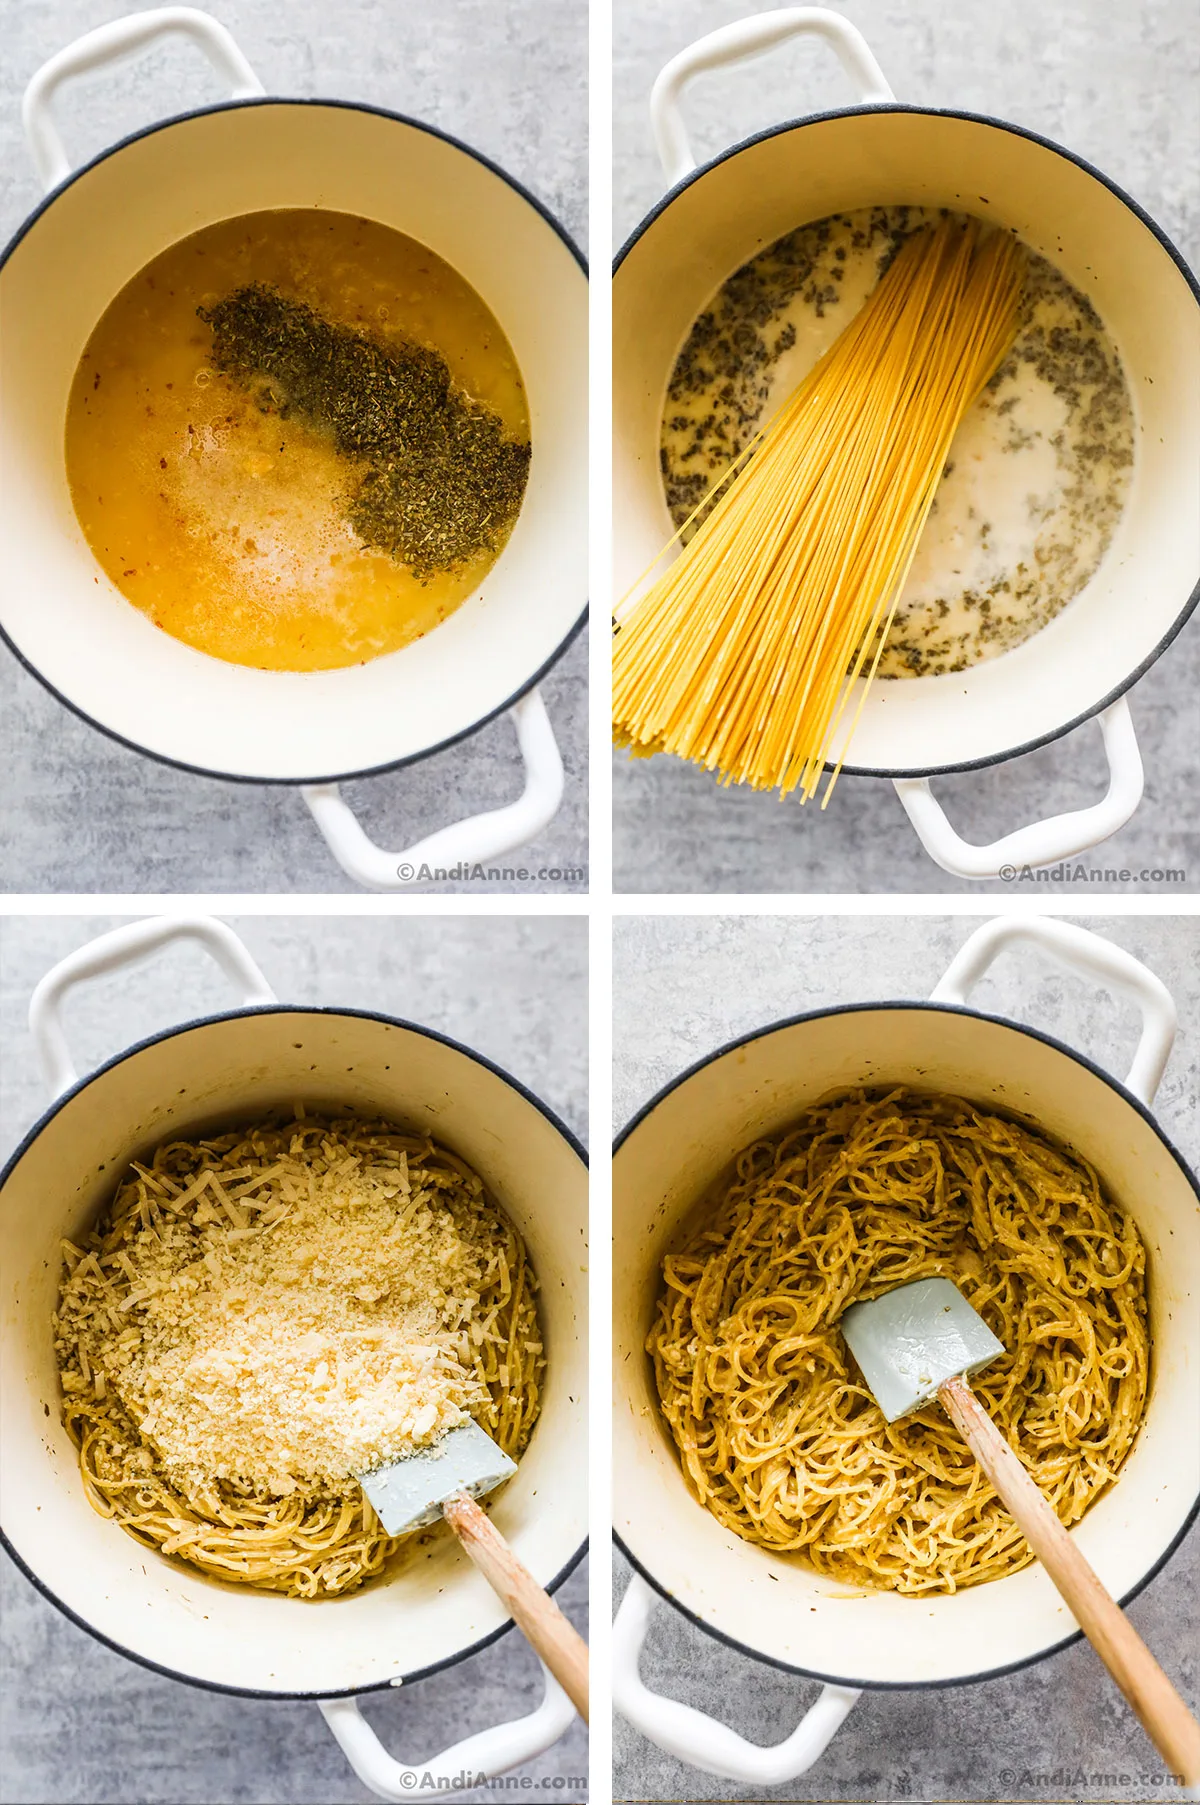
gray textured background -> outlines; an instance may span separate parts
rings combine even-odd
[[[370,1796],[353,1777],[315,1706],[222,1697],[156,1676],[98,1644],[46,1602],[7,1559],[0,1555],[0,1799],[7,1805],[242,1805],[356,1805]],[[587,1133],[587,923],[579,918],[258,918],[230,918],[283,1001],[367,1007],[415,1019],[473,1047],[527,1084],[581,1136]],[[394,1754],[415,1764],[474,1731],[532,1710],[540,1694],[540,1669],[522,1638],[511,1631],[487,1652],[397,1694],[371,1695],[364,1712]],[[73,992],[65,1016],[69,1041],[83,1072],[136,1039],[186,1017],[230,1006],[229,986],[198,948],[182,946],[163,951],[151,964]],[[0,1164],[46,1104],[24,1023],[31,987],[58,958],[116,923],[112,918],[0,918]],[[565,1738],[522,1772],[538,1780],[587,1774],[586,1733],[577,1718]],[[557,1594],[573,1621],[586,1628],[586,1562]],[[586,1798],[585,1791],[563,1789],[553,1796],[566,1801]],[[480,1801],[496,1795],[482,1789],[464,1797]]]
[[[1200,60],[1200,8],[1191,0],[872,0],[847,0],[842,10],[862,30],[899,100],[997,114],[1038,131],[1091,160],[1134,196],[1167,231],[1195,268],[1200,252],[1200,112],[1195,99]],[[739,892],[1004,891],[999,881],[968,883],[943,872],[924,854],[888,781],[843,776],[826,813],[745,790],[721,791],[708,775],[669,757],[637,762],[618,752],[614,766],[614,883],[617,890]],[[1200,888],[1200,806],[1193,781],[1200,728],[1200,624],[1194,618],[1182,639],[1134,689],[1131,705],[1148,775],[1145,799],[1131,822],[1087,863],[1120,870],[1187,869],[1191,891]],[[709,30],[762,9],[743,0],[614,0],[614,241],[619,245],[663,192],[646,107],[652,81],[666,59]],[[1064,740],[993,769],[936,780],[937,793],[963,837],[981,843],[1042,817],[1087,805],[1103,795],[1107,777],[1097,727],[1089,724]],[[755,130],[848,101],[847,83],[828,48],[796,43],[738,70],[706,75],[689,90],[684,104],[697,156],[707,158]],[[1180,891],[1180,885],[1146,882],[1129,889]]]
[[[927,996],[978,920],[871,918],[645,918],[624,920],[614,955],[614,1120],[620,1124],[684,1067],[732,1038],[788,1014],[831,1004]],[[767,1795],[777,1801],[1024,1801],[1162,1799],[1167,1787],[1136,1783],[1116,1791],[1004,1785],[1001,1770],[1052,1773],[1056,1767],[1161,1776],[1164,1768],[1090,1648],[1082,1643],[1020,1674],[950,1690],[866,1694],[811,1772]],[[816,1684],[779,1672],[721,1646],[661,1602],[656,1606],[641,1669],[647,1684],[719,1718],[755,1742],[773,1744],[790,1732],[819,1691]],[[1032,951],[1017,947],[1006,951],[971,996],[977,1007],[1041,1027],[1123,1076],[1137,1042],[1137,1011]],[[1144,916],[1080,921],[1143,960],[1173,990],[1181,1029],[1155,1105],[1162,1127],[1193,1167],[1200,1161],[1200,919]],[[1200,1687],[1194,1616],[1200,1569],[1200,1531],[1195,1526],[1168,1565],[1131,1606],[1130,1619],[1195,1708]],[[617,1718],[614,1733],[615,1796],[620,1800],[746,1800],[761,1794],[683,1767]],[[618,1556],[616,1592],[623,1592],[628,1570]]]
[[[586,0],[523,0],[520,6],[483,0],[438,0],[435,7],[375,0],[212,0],[211,10],[229,27],[269,92],[361,100],[410,114],[462,137],[500,163],[552,209],[582,247],[586,232]],[[15,892],[338,892],[356,888],[335,864],[296,789],[232,784],[178,772],[122,748],[69,713],[0,646],[0,762],[5,769],[0,887]],[[502,718],[458,746],[411,768],[343,787],[375,840],[396,849],[459,817],[510,801],[520,790],[520,767],[512,726]],[[111,18],[141,9],[125,0],[0,0],[0,245],[40,199],[19,126],[20,94],[39,64],[74,38]],[[224,97],[201,54],[176,40],[138,62],[71,86],[59,104],[67,149],[79,162],[154,119]],[[563,809],[520,861],[530,869],[586,866],[586,643],[579,638],[545,681],[544,694],[567,767]],[[585,881],[537,886],[546,889],[586,889]],[[413,889],[470,890],[471,884],[441,884]]]

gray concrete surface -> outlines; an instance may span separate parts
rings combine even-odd
[[[158,1677],[101,1646],[57,1612],[3,1555],[0,1559],[0,1801],[7,1805],[357,1805],[371,1796],[356,1782],[314,1706],[226,1698]],[[470,1045],[531,1086],[581,1137],[587,1134],[587,926],[577,918],[230,918],[283,1000],[368,1007],[416,1019]],[[540,1669],[524,1641],[512,1631],[486,1652],[434,1678],[366,1702],[364,1712],[393,1753],[415,1764],[474,1731],[532,1710],[540,1694]],[[216,968],[195,948],[175,947],[149,965],[74,992],[67,1008],[67,1033],[81,1071],[174,1020],[228,1006],[228,990]],[[0,1164],[46,1104],[24,1025],[30,989],[58,958],[116,923],[112,918],[0,918]],[[577,1719],[564,1739],[521,1773],[532,1787],[559,1781],[556,1799],[583,1800],[587,1790],[564,1782],[587,1773],[586,1733]],[[581,1630],[586,1627],[586,1563],[564,1585],[558,1597]],[[482,1789],[465,1796],[478,1802],[496,1795]]]
[[[764,1795],[696,1772],[662,1753],[618,1718],[614,1729],[614,1796],[621,1801],[768,1799],[799,1802],[978,1801],[1049,1805],[1060,1800],[1130,1802],[1164,1797],[1163,1766],[1087,1644],[1006,1678],[950,1690],[865,1694],[819,1762],[804,1776]],[[722,1043],[784,1015],[838,1003],[927,996],[977,921],[960,917],[866,918],[640,918],[623,920],[614,958],[614,1120],[621,1125],[668,1080]],[[719,1718],[753,1741],[769,1745],[789,1733],[819,1692],[816,1684],[781,1673],[721,1646],[660,1602],[641,1664],[645,1683]],[[1137,1039],[1136,1011],[1030,951],[1013,948],[1005,952],[972,995],[976,1006],[1047,1030],[1119,1075],[1125,1072]],[[1079,920],[1143,960],[1171,988],[1179,1008],[1180,1032],[1155,1105],[1163,1128],[1194,1168],[1200,1159],[1200,919],[1140,917]],[[1131,1606],[1130,1618],[1194,1708],[1200,1687],[1193,1609],[1200,1575],[1200,1530],[1194,1527],[1168,1565]],[[1063,1788],[1047,1778],[1063,1766],[1132,1776],[1127,1786]],[[629,1569],[617,1558],[615,1592],[622,1595]]]
[[[69,713],[0,647],[0,761],[6,773],[0,805],[0,888],[13,892],[339,892],[355,888],[330,856],[297,791],[219,782],[178,772],[123,749]],[[388,0],[213,0],[212,11],[229,27],[270,92],[355,99],[408,113],[458,135],[497,160],[552,209],[581,246],[586,243],[586,0],[525,0],[520,8],[473,0],[439,0],[436,7],[388,4]],[[398,848],[454,819],[511,801],[520,788],[520,769],[512,726],[501,719],[453,749],[406,770],[345,786],[345,794],[377,841]],[[0,245],[40,199],[20,129],[19,100],[29,78],[46,58],[95,25],[139,8],[133,0],[0,0]],[[176,41],[138,62],[70,87],[60,105],[66,144],[79,161],[155,118],[224,97],[201,55]],[[585,642],[577,640],[544,684],[545,698],[566,763],[567,789],[561,813],[519,861],[531,870],[586,867],[587,684]],[[583,878],[522,888],[583,890]],[[470,883],[415,887],[469,891]]]
[[[899,99],[1000,115],[1038,131],[1092,160],[1137,199],[1172,237],[1194,268],[1200,253],[1200,114],[1194,101],[1200,65],[1200,10],[1189,0],[975,0],[846,0],[840,9],[863,31]],[[968,883],[945,874],[921,850],[889,782],[843,776],[825,814],[765,795],[720,789],[705,774],[667,757],[635,762],[619,752],[614,761],[614,885],[619,892],[1005,891],[1000,882]],[[1200,623],[1195,618],[1182,639],[1135,688],[1131,704],[1148,774],[1145,799],[1130,823],[1086,863],[1119,871],[1187,870],[1189,890],[1200,888],[1200,801],[1194,783],[1200,731]],[[665,60],[705,32],[761,9],[747,0],[614,0],[614,241],[618,246],[662,193],[646,105],[652,81]],[[1027,822],[1086,805],[1102,796],[1106,781],[1098,729],[1090,725],[1046,748],[988,771],[940,779],[936,788],[956,828],[981,844]],[[795,44],[740,69],[707,76],[689,90],[685,105],[696,154],[706,158],[760,128],[847,102],[847,85],[829,50]],[[1102,889],[1180,892],[1180,883],[1138,879]],[[1087,886],[1057,884],[1084,906]]]

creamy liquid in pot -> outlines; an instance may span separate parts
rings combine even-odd
[[[474,591],[500,554],[512,521],[485,547],[448,568],[416,573],[395,555],[364,542],[347,517],[347,505],[365,466],[335,449],[333,437],[287,406],[259,406],[260,394],[214,367],[214,329],[197,314],[251,285],[261,285],[338,326],[364,333],[384,348],[416,343],[441,354],[456,390],[498,418],[509,440],[528,444],[530,415],[513,349],[484,301],[452,267],[416,241],[370,220],[317,210],[281,210],[242,216],[204,228],[156,257],[118,293],[89,339],[73,383],[66,424],[67,469],[78,520],[98,561],[124,596],[161,628],[194,647],[228,661],[269,669],[310,670],[352,665],[398,649],[431,630]]]
[[[1131,397],[1117,350],[1090,302],[1044,258],[1030,251],[1021,322],[1013,350],[961,425],[896,612],[877,674],[896,677],[957,671],[1018,645],[1053,618],[1090,581],[1110,545],[1127,497],[1133,467],[1134,423]],[[931,208],[887,207],[831,216],[780,238],[729,278],[694,324],[673,369],[664,406],[660,459],[667,502],[677,528],[848,323],[869,295],[899,242],[919,226],[943,216]]]

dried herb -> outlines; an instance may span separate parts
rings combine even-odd
[[[880,678],[957,672],[1020,643],[1064,608],[1092,577],[1112,538],[1125,503],[1134,457],[1134,415],[1121,359],[1089,299],[1046,259],[1030,251],[1019,335],[977,405],[977,420],[992,413],[988,444],[1014,463],[1007,484],[1011,530],[1027,553],[1023,561],[1001,545],[985,517],[968,515],[958,553],[938,579],[941,593],[898,602],[878,672]],[[797,342],[797,329],[847,306],[838,285],[873,265],[880,276],[924,213],[897,204],[832,216],[800,227],[760,251],[729,278],[695,321],[671,371],[660,438],[660,470],[668,508],[685,541],[727,488],[728,468],[764,424],[779,361]],[[1053,479],[1023,454],[1054,454]],[[1049,395],[1062,424],[1051,434],[1042,405]]]
[[[493,550],[510,528],[522,501],[530,459],[530,444],[507,438],[500,418],[456,389],[445,360],[435,351],[409,341],[383,343],[362,332],[329,321],[310,308],[264,285],[252,284],[197,312],[213,330],[213,366],[253,394],[261,410],[285,418],[295,415],[330,435],[337,453],[368,465],[347,503],[347,518],[365,545],[387,552],[422,578],[454,568],[482,551]]]

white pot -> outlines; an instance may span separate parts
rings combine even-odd
[[[486,860],[533,837],[553,815],[561,796],[563,768],[535,686],[580,628],[586,603],[587,491],[587,281],[577,251],[542,205],[480,154],[422,123],[366,106],[332,101],[269,99],[223,27],[192,8],[168,8],[103,25],[43,66],[25,94],[30,148],[51,194],[18,233],[0,266],[0,514],[6,551],[0,589],[0,627],[17,656],[61,701],[120,742],[168,763],[218,777],[318,786],[309,798],[336,856],[353,876],[375,888],[401,888],[398,865]],[[364,215],[428,244],[482,294],[513,346],[528,392],[533,451],[526,497],[511,538],[485,583],[447,620],[408,647],[356,667],[309,673],[261,671],[212,658],[160,631],[121,595],[94,558],[74,514],[64,461],[64,419],[75,366],[99,317],[122,286],[167,246],[215,221],[262,209],[314,207]],[[455,827],[403,855],[373,852],[332,788],[338,779],[366,775],[428,757],[514,707],[528,771],[522,802]],[[205,51],[233,92],[234,101],[173,118],[133,135],[72,174],[48,111],[59,83],[151,42],[166,32],[183,32]]]
[[[0,1322],[4,1407],[0,1420],[0,1517],[5,1545],[35,1584],[72,1619],[111,1647],[174,1678],[240,1694],[319,1699],[361,1777],[383,1797],[404,1798],[410,1785],[358,1715],[351,1695],[428,1675],[485,1647],[509,1626],[505,1609],[452,1537],[438,1540],[426,1557],[385,1582],[323,1605],[226,1586],[144,1549],[87,1503],[75,1449],[59,1419],[59,1389],[50,1325],[61,1269],[60,1240],[84,1235],[126,1165],[168,1136],[263,1114],[294,1099],[386,1116],[437,1137],[475,1167],[524,1236],[537,1274],[548,1362],[543,1413],[517,1475],[495,1503],[494,1520],[541,1584],[554,1588],[581,1558],[587,1523],[587,1189],[584,1156],[573,1136],[530,1092],[479,1055],[426,1028],[372,1013],[279,1005],[236,935],[219,921],[172,918],[123,926],[68,957],[40,983],[31,1006],[31,1024],[56,1100],[0,1175],[0,1208],[6,1275]],[[59,1000],[79,980],[112,971],[179,937],[196,938],[219,960],[239,992],[239,1009],[181,1025],[127,1050],[77,1082],[59,1023]],[[438,1773],[491,1772],[531,1757],[560,1736],[572,1714],[566,1697],[548,1677],[545,1701],[531,1717],[493,1729],[424,1766]]]
[[[1095,845],[1129,819],[1143,791],[1141,765],[1124,695],[1179,633],[1200,591],[1200,336],[1197,332],[1198,287],[1168,239],[1127,195],[1081,159],[1024,129],[978,115],[898,105],[860,34],[836,13],[792,7],[733,23],[699,41],[668,63],[655,85],[650,108],[670,190],[632,235],[617,259],[613,296],[615,590],[619,598],[635,585],[673,533],[659,473],[659,433],[666,388],[678,351],[696,316],[734,269],[786,232],[830,213],[890,202],[963,208],[1013,230],[1056,264],[1093,301],[1120,348],[1138,412],[1138,461],[1130,499],[1109,554],[1084,592],[1043,629],[1019,647],[961,673],[873,683],[855,732],[846,771],[892,777],[926,849],[944,868],[964,877],[996,876],[1003,865],[1049,864]],[[832,43],[863,104],[774,127],[695,169],[678,107],[681,90],[694,75],[759,54],[800,33],[816,33]],[[1110,793],[1094,807],[1019,831],[990,847],[971,846],[955,834],[929,790],[929,775],[987,767],[1058,738],[1092,716],[1100,716],[1110,763]]]
[[[1159,1570],[1196,1514],[1200,1492],[1200,1352],[1196,1341],[1200,1286],[1200,1194],[1193,1176],[1157,1126],[1149,1108],[1173,1040],[1175,1010],[1161,982],[1113,943],[1062,921],[1007,917],[985,924],[968,940],[928,1002],[891,1002],[822,1011],[777,1023],[714,1053],[658,1094],[624,1132],[614,1163],[614,1517],[618,1540],[638,1571],[614,1627],[614,1702],[646,1735],[691,1764],[747,1782],[775,1785],[812,1765],[863,1688],[931,1687],[986,1679],[1030,1665],[1078,1638],[1076,1622],[1040,1564],[954,1595],[911,1598],[883,1591],[848,1595],[838,1583],[750,1544],[725,1528],[689,1493],[659,1407],[645,1337],[652,1321],[663,1256],[686,1214],[745,1144],[777,1133],[823,1095],[861,1085],[905,1084],[959,1095],[1030,1118],[1094,1164],[1113,1199],[1136,1220],[1146,1245],[1152,1346],[1148,1415],[1118,1480],[1070,1533],[1112,1595],[1127,1601]],[[775,1749],[758,1749],[703,1715],[648,1691],[636,1671],[650,1603],[647,1581],[701,1627],[753,1657],[827,1682],[825,1693],[794,1734]],[[998,950],[1024,939],[1140,1004],[1145,1028],[1131,1072],[1121,1084],[1083,1055],[1032,1029],[969,1009],[965,997]]]

